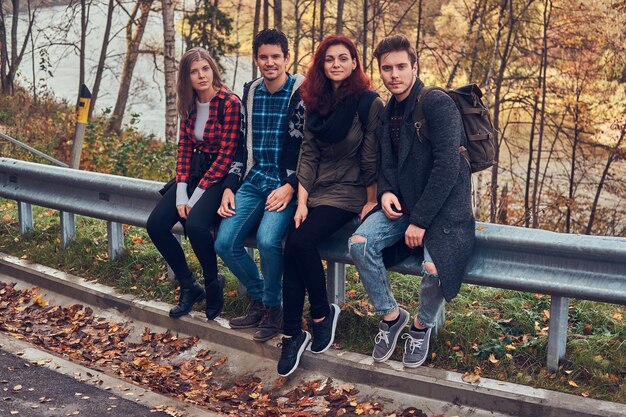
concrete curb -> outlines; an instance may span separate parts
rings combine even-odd
[[[186,417],[219,417],[223,415],[198,407],[146,389],[103,372],[97,371],[67,360],[61,357],[35,347],[31,344],[0,333],[0,346],[6,351],[32,363],[44,362],[42,366],[61,374],[72,377],[87,385],[106,390],[111,393],[127,400],[133,401],[146,407],[151,408],[160,405],[173,408]]]
[[[567,394],[483,378],[476,384],[469,384],[462,381],[459,373],[424,367],[413,369],[405,369],[400,362],[392,361],[382,364],[374,364],[371,357],[349,352],[332,350],[323,355],[315,355],[306,351],[299,368],[324,374],[353,383],[364,384],[410,395],[418,396],[450,403],[460,406],[521,417],[549,416],[554,417],[589,417],[602,416],[611,417],[626,416],[626,406],[616,403],[585,398]],[[280,353],[274,342],[259,343],[253,342],[251,333],[228,329],[215,322],[207,322],[198,314],[175,320],[168,317],[169,304],[137,300],[128,295],[119,295],[112,288],[89,282],[81,278],[0,253],[0,272],[20,280],[98,307],[116,309],[127,317],[207,340],[218,341],[220,345],[240,350],[274,361],[279,357]]]

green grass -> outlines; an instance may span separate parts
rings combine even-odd
[[[461,292],[446,308],[446,324],[432,344],[431,359],[426,366],[479,374],[486,377],[618,402],[626,403],[626,385],[623,380],[626,373],[626,310],[623,306],[572,299],[569,310],[569,330],[567,350],[558,372],[550,374],[545,367],[550,300],[548,296],[469,285],[463,285]],[[144,298],[174,303],[176,293],[175,285],[166,277],[166,267],[143,228],[125,227],[125,254],[114,261],[108,260],[105,222],[77,215],[77,238],[66,248],[61,247],[58,211],[33,207],[35,229],[24,236],[19,235],[16,202],[0,199],[0,245],[1,251],[115,287],[120,291]],[[337,347],[369,355],[379,320],[368,303],[365,291],[353,266],[348,266],[346,279],[347,297],[339,322]],[[419,289],[419,277],[390,273],[391,281],[398,302],[412,313],[416,311]],[[246,308],[247,298],[237,296],[237,279],[220,263],[220,270],[227,278],[224,317],[240,315]],[[200,268],[187,242],[182,241],[192,268],[200,276]],[[397,349],[393,359],[400,360],[401,349]]]

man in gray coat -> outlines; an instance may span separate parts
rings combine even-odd
[[[408,333],[404,334],[405,344],[403,362],[406,367],[419,367],[427,358],[431,333],[446,303],[457,295],[474,242],[475,226],[471,205],[470,167],[459,152],[459,148],[465,141],[461,117],[452,99],[444,92],[435,90],[424,97],[423,110],[430,134],[428,139],[419,136],[412,118],[416,102],[424,85],[417,77],[416,55],[410,41],[400,34],[384,38],[374,50],[383,83],[393,95],[384,111],[379,138],[381,149],[381,169],[379,173],[377,194],[380,208],[364,221],[349,241],[350,253],[376,313],[382,316],[372,356],[375,361],[383,362],[392,355],[401,332],[410,319],[409,312],[397,306],[383,261],[382,251],[404,238],[404,243],[411,249],[423,248],[424,258],[418,310]]]

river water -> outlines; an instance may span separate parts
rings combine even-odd
[[[55,6],[38,10],[34,30],[34,52],[35,78],[38,89],[48,89],[57,97],[73,104],[77,98],[79,74],[80,10],[77,9],[76,17],[72,19],[72,13],[67,6]],[[133,126],[141,131],[163,139],[165,128],[164,121],[165,101],[164,92],[163,57],[151,54],[141,54],[134,70],[131,91],[123,123],[128,124],[134,119]],[[111,32],[112,38],[109,44],[107,64],[96,105],[96,113],[115,106],[126,48],[124,27],[128,19],[126,12],[117,5]],[[86,84],[91,90],[95,77],[95,71],[101,50],[106,20],[106,4],[98,1],[90,8],[86,58]],[[163,38],[162,18],[160,12],[152,11],[143,37],[141,50],[157,48],[162,50]],[[22,85],[32,88],[33,80],[33,49],[29,43],[20,67],[18,82]],[[244,83],[251,78],[252,59],[248,56],[239,58],[236,81],[234,85],[234,92],[241,94]],[[225,68],[224,79],[228,86],[233,88],[234,57],[221,57],[222,64]],[[26,31],[26,16],[22,14],[18,27],[19,39],[23,39]],[[181,57],[184,47],[182,37],[177,33],[176,56]],[[44,64],[45,69],[41,68],[41,53],[47,54],[49,64]],[[183,13],[177,13],[175,21],[180,22]],[[69,30],[60,30],[64,24]],[[133,6],[124,1],[127,7]]]

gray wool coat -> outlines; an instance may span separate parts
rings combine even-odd
[[[416,98],[424,85],[418,78],[408,98],[400,134],[400,144],[397,158],[392,146],[390,134],[390,121],[394,98],[387,104],[381,127],[381,168],[378,181],[379,202],[383,193],[390,191],[397,195],[401,194],[406,206],[410,208],[410,222],[426,230],[424,242],[438,271],[444,297],[449,301],[458,294],[475,238],[475,224],[471,204],[471,172],[468,164],[459,153],[459,147],[464,139],[461,116],[452,99],[442,91],[433,91],[424,98],[423,110],[430,131],[430,139],[419,139],[412,119]]]

